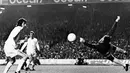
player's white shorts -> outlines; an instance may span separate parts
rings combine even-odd
[[[30,57],[36,57],[37,56],[36,52],[27,52],[27,55]]]
[[[17,55],[18,54],[18,50],[14,49],[16,48],[11,44],[5,44],[4,47],[4,51],[6,55],[6,56],[13,57]]]
[[[29,58],[27,61],[27,62],[31,62],[32,65],[34,65],[34,62],[37,57],[37,56],[36,52],[27,52],[27,54]]]
[[[16,47],[11,44],[5,44],[4,46],[4,50],[5,54],[7,57],[11,57],[11,58],[16,56],[19,55],[24,57],[25,56],[26,56],[24,53],[17,49],[14,48]]]

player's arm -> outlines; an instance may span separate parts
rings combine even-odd
[[[117,16],[117,18],[114,23],[112,27],[108,33],[107,34],[107,35],[112,36],[114,33],[117,27],[117,23],[119,22],[120,18],[120,16]]]
[[[23,51],[27,45],[29,43],[25,42],[22,47],[20,51]]]
[[[80,38],[80,42],[84,44],[84,45],[89,47],[92,48],[96,49],[96,45],[95,44],[91,44],[86,41],[84,40],[86,39]]]
[[[38,58],[39,58],[41,54],[39,44],[37,40],[36,46],[37,50],[37,54]]]
[[[39,52],[40,50],[40,49],[38,41],[37,40],[36,47]]]
[[[20,41],[16,43],[18,44],[22,44],[26,41],[24,40],[20,40]]]

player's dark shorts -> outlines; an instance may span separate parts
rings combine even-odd
[[[107,59],[112,61],[113,63],[114,57],[112,54],[110,54],[106,56]]]
[[[111,54],[115,52],[115,49],[111,49],[113,50],[110,50],[104,54],[103,52],[103,56],[112,61],[113,63],[114,58],[115,57]]]
[[[111,49],[109,45],[106,47],[107,46],[103,47],[101,46],[103,45],[98,45],[97,47],[96,45],[96,50],[101,53],[101,54],[106,56],[110,54],[115,52],[116,48],[117,47],[111,47]]]
[[[99,51],[103,56],[112,61],[114,60],[114,56],[112,54],[115,52],[116,48],[111,48],[113,49],[109,49],[108,51]]]

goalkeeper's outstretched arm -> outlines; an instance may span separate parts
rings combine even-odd
[[[80,38],[80,42],[84,44],[84,45],[94,49],[96,49],[96,45],[95,44],[91,44],[86,41],[82,38]]]

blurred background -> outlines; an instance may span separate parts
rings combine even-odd
[[[78,37],[82,37],[89,40],[89,42],[95,43],[105,34],[109,31],[118,15],[122,17],[119,23],[116,31],[113,37],[112,42],[114,44],[128,51],[129,54],[126,56],[121,53],[117,52],[114,54],[117,58],[122,59],[124,58],[129,59],[130,57],[130,41],[129,43],[130,37],[129,39],[130,33],[130,3],[128,2],[120,2],[118,3],[90,3],[70,4],[55,4],[35,5],[1,5],[0,12],[0,59],[4,59],[5,55],[3,51],[3,47],[5,40],[4,38],[11,27],[15,26],[17,19],[23,17],[28,20],[27,21],[27,27],[29,28],[24,31],[22,36],[21,39],[23,39],[24,35],[29,34],[29,31],[33,30],[35,33],[35,37],[39,40],[40,48],[42,52],[42,53],[39,58],[46,59],[75,59],[82,55],[85,59],[104,59],[104,57],[96,51],[90,48],[86,47],[82,44],[79,43],[78,39],[72,43],[72,42],[67,41],[67,37],[68,33],[72,32],[76,34]]]

